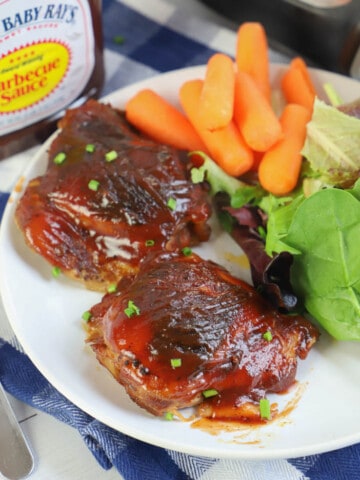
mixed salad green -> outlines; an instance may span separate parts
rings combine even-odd
[[[239,180],[228,176],[207,155],[197,152],[202,158],[202,165],[192,169],[193,182],[208,181],[220,217],[230,218],[227,227],[248,256],[251,265],[254,284],[265,292],[270,292],[274,300],[274,288],[269,288],[269,284],[277,284],[280,307],[290,311],[304,309],[335,338],[341,340],[360,340],[360,118],[343,112],[316,99],[312,119],[308,125],[306,141],[302,152],[304,157],[301,181],[297,189],[285,197],[277,197],[264,191],[256,182]],[[284,302],[284,297],[289,298],[289,283],[297,301]]]

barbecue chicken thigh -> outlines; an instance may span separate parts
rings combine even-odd
[[[269,392],[283,392],[295,382],[298,358],[304,359],[319,336],[317,330],[303,317],[282,315],[272,309],[253,287],[233,276],[222,267],[193,253],[186,255],[180,252],[166,252],[146,258],[142,263],[138,275],[124,277],[118,284],[117,292],[105,295],[101,301],[90,309],[91,316],[87,326],[87,341],[99,360],[125,388],[129,396],[139,405],[156,416],[202,403],[209,390],[213,397],[202,415],[224,418],[249,416],[249,404],[255,406],[258,413],[258,401]]]
[[[209,236],[208,220],[212,212],[204,186],[192,183],[190,179],[190,164],[186,154],[164,145],[160,145],[136,133],[126,121],[124,115],[110,106],[92,100],[77,109],[69,110],[59,124],[61,130],[50,146],[47,171],[43,175],[31,180],[18,204],[15,217],[28,245],[53,265],[59,267],[63,273],[85,282],[88,288],[103,291],[125,274],[136,272],[140,261],[151,251],[174,250],[206,240]]]

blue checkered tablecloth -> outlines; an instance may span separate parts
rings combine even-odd
[[[327,453],[293,459],[277,459],[265,461],[235,460],[198,457],[162,449],[128,437],[107,427],[80,410],[55,390],[33,365],[28,357],[16,348],[16,340],[9,335],[0,339],[0,379],[7,391],[19,399],[38,409],[48,413],[77,429],[89,449],[104,469],[116,468],[126,480],[196,480],[236,480],[358,480],[360,476],[360,444]],[[163,72],[194,65],[204,64],[215,51],[223,51],[233,55],[235,33],[221,25],[196,15],[189,15],[189,9],[178,3],[161,0],[103,0],[103,12],[106,78],[103,92],[104,96],[119,88]],[[31,153],[0,161],[0,216],[3,211],[12,188]],[[282,61],[282,55],[271,51],[271,61]],[[123,42],[113,41],[119,35],[123,37]]]

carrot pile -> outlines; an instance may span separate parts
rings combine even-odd
[[[268,191],[276,195],[285,195],[296,187],[300,173],[302,159],[301,152],[306,136],[306,125],[310,121],[316,92],[305,61],[299,57],[294,58],[285,69],[280,80],[280,87],[286,104],[279,118],[271,103],[270,67],[266,31],[259,22],[245,22],[238,27],[234,59],[223,53],[216,53],[209,59],[203,79],[190,79],[179,88],[180,111],[154,91],[147,89],[141,90],[130,99],[125,107],[126,117],[138,129],[157,141],[190,151],[200,150],[206,153],[229,175],[239,177],[250,170],[257,171],[260,185]]]
[[[207,129],[202,120],[199,107],[202,89],[204,88],[204,82],[199,79],[187,81],[181,86],[179,94],[182,107],[196,130],[202,139],[211,157],[230,175],[239,176],[249,170],[253,162],[253,157],[251,149],[247,146],[233,120],[223,127],[215,130],[211,130]]]

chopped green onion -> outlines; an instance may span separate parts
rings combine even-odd
[[[95,150],[95,145],[93,144],[87,144],[85,148],[86,152],[91,153],[93,153]]]
[[[271,341],[273,338],[272,333],[270,331],[266,331],[263,335],[263,338],[268,341]]]
[[[150,240],[146,240],[145,245],[148,246],[154,246],[155,242],[154,240],[148,239]]]
[[[86,322],[87,322],[91,319],[92,315],[90,311],[85,311],[82,315],[82,319]]]
[[[190,256],[192,253],[192,249],[189,247],[185,247],[182,249],[182,253],[186,256]]]
[[[191,175],[191,179],[194,184],[197,184],[203,182],[205,179],[205,171],[199,168],[192,168],[190,173]]]
[[[168,199],[167,205],[170,209],[174,211],[176,208],[176,199],[175,199],[171,197],[171,198]]]
[[[172,368],[177,368],[181,366],[182,362],[181,358],[174,358],[170,360],[170,361]]]
[[[122,45],[125,41],[125,40],[124,36],[120,35],[115,35],[113,38],[114,43],[116,43],[118,45]]]
[[[140,314],[140,310],[131,299],[130,301],[129,299],[127,308],[125,308],[124,312],[129,318],[134,315],[138,315]]]
[[[99,181],[93,179],[89,181],[88,186],[89,189],[95,191],[97,191],[99,187],[100,183]]]
[[[115,160],[118,156],[117,152],[115,150],[111,150],[105,154],[105,159],[107,162],[111,162]]]
[[[165,420],[172,421],[174,416],[172,412],[166,412],[164,416]]]
[[[56,266],[54,266],[52,270],[52,274],[55,278],[59,276],[61,274],[61,270],[60,267]]]
[[[218,391],[215,389],[209,389],[204,391],[203,390],[202,395],[206,398],[210,398],[214,396],[218,395]]]
[[[117,285],[115,284],[110,284],[107,289],[108,294],[109,293],[113,293],[116,292],[117,289]]]
[[[260,410],[260,414],[261,418],[270,420],[271,418],[271,414],[270,403],[268,399],[266,398],[261,398],[259,404]]]
[[[54,158],[53,160],[55,164],[59,165],[63,163],[64,162],[66,158],[66,154],[63,152],[59,152]]]

